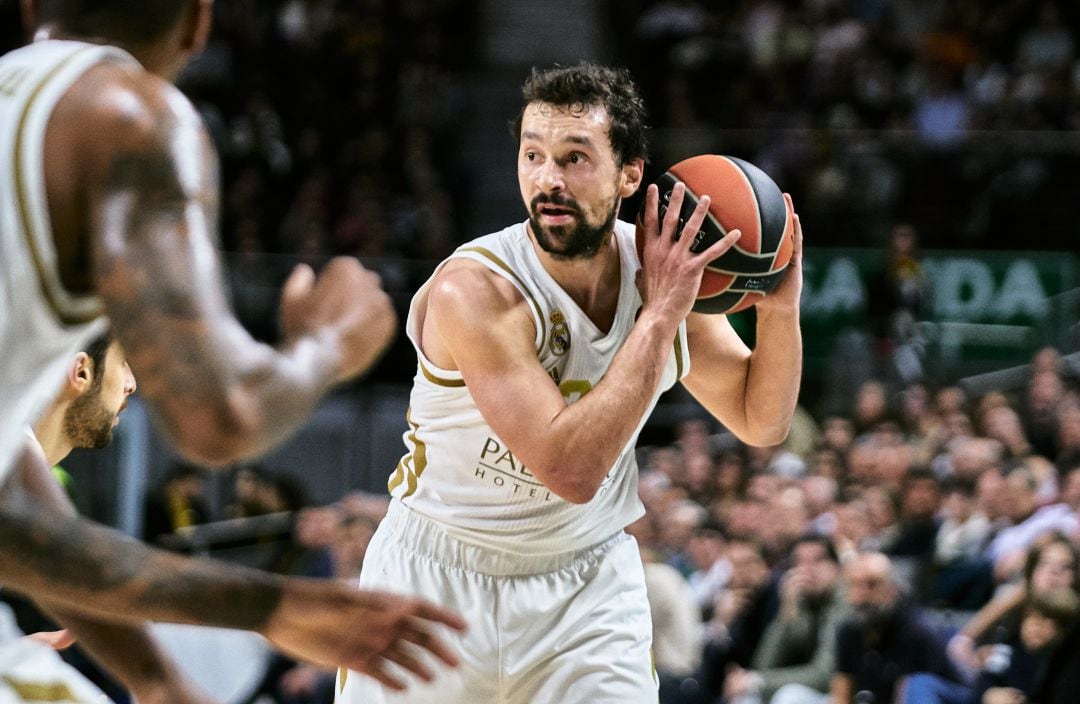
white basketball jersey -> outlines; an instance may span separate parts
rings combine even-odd
[[[411,395],[404,440],[408,450],[389,480],[390,493],[411,508],[443,526],[451,535],[465,542],[515,553],[545,554],[585,548],[600,542],[640,517],[645,512],[637,496],[637,469],[634,451],[637,435],[660,395],[690,370],[684,323],[680,326],[658,388],[649,407],[592,501],[582,505],[565,501],[545,487],[513,453],[483,419],[459,371],[439,369],[420,350],[419,311],[425,310],[431,279],[414,295],[407,323],[407,333],[417,351],[419,365]],[[531,243],[524,222],[465,244],[450,256],[478,262],[510,281],[527,301],[535,323],[537,358],[571,404],[598,384],[630,332],[642,302],[634,281],[638,265],[633,224],[616,222],[616,237],[621,257],[621,282],[616,316],[608,333],[601,332],[544,268]]]
[[[136,62],[130,55],[116,48],[77,42],[52,40],[37,42],[0,57],[0,482],[5,478],[25,440],[24,430],[56,395],[63,380],[63,370],[74,354],[106,328],[97,297],[72,295],[63,288],[58,272],[46,195],[43,150],[46,127],[56,102],[89,67],[106,60]]]

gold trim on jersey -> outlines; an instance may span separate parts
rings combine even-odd
[[[14,146],[13,161],[14,190],[21,222],[31,258],[37,273],[42,292],[49,306],[58,320],[65,325],[71,326],[87,323],[99,317],[103,312],[100,302],[87,308],[86,303],[93,301],[84,297],[75,296],[63,290],[62,284],[57,281],[60,294],[53,290],[36,239],[22,171],[23,153],[23,137],[32,108],[43,90],[54,77],[77,58],[89,51],[100,48],[95,46],[89,46],[75,52],[53,67],[31,91],[18,122]],[[79,307],[80,312],[71,312],[60,299],[61,294],[85,305]]]
[[[546,322],[540,306],[528,287],[517,273],[497,255],[486,248],[477,246],[459,248],[458,252],[475,252],[487,258],[508,274],[520,287],[534,309],[541,328],[538,340],[537,354],[539,355],[542,350],[547,338]]]
[[[458,388],[466,386],[464,379],[445,379],[434,375],[426,366],[423,362],[418,360],[418,365],[420,370],[426,379],[432,383],[440,386],[452,388]]]
[[[338,692],[339,694],[343,693],[347,679],[348,675],[348,670],[345,668],[338,668]]]
[[[16,679],[5,674],[1,679],[20,699],[30,702],[76,702],[80,701],[75,694],[65,683],[57,681],[49,682],[30,682]]]
[[[420,426],[411,419],[411,406],[406,413],[406,420],[413,431],[406,436],[412,449],[398,464],[388,483],[388,491],[392,494],[402,483],[406,483],[406,491],[400,498],[406,498],[416,492],[419,479],[427,467],[426,443],[418,437]]]
[[[675,380],[677,382],[681,380],[683,376],[683,369],[684,365],[683,360],[681,336],[679,331],[677,331],[674,342],[674,351],[676,359],[677,368],[677,372]]]

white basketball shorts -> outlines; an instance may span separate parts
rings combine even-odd
[[[439,667],[433,684],[408,676],[409,689],[401,694],[383,689],[375,680],[351,671],[338,672],[336,704],[646,704],[658,702],[657,682],[651,656],[651,622],[640,555],[635,540],[622,532],[593,547],[564,555],[524,556],[477,547],[452,538],[439,526],[395,501],[373,538],[366,555],[360,581],[362,587],[420,596],[463,615],[470,630],[462,636],[443,628],[438,633],[449,641],[463,662],[457,670]]]

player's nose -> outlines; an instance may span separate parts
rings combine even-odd
[[[536,182],[540,189],[547,193],[558,191],[563,189],[565,185],[561,167],[551,158],[537,170],[536,177]]]

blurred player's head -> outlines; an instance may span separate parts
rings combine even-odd
[[[519,188],[529,211],[530,227],[541,249],[561,259],[587,258],[595,255],[611,234],[622,198],[632,195],[640,187],[647,150],[644,103],[628,72],[585,63],[572,67],[558,67],[541,71],[534,69],[522,88],[524,106],[511,128],[519,142],[518,165]]]
[[[135,54],[148,69],[169,78],[178,74],[190,56],[201,51],[209,33],[213,0],[22,0],[24,23],[37,34],[44,32],[49,36],[82,39],[121,46]]]
[[[77,354],[70,365],[66,387],[61,396],[71,398],[64,413],[64,432],[72,446],[78,448],[101,448],[109,445],[120,414],[126,407],[128,397],[135,391],[136,383],[123,351],[119,344],[108,335],[103,335],[92,342],[84,351]]]

